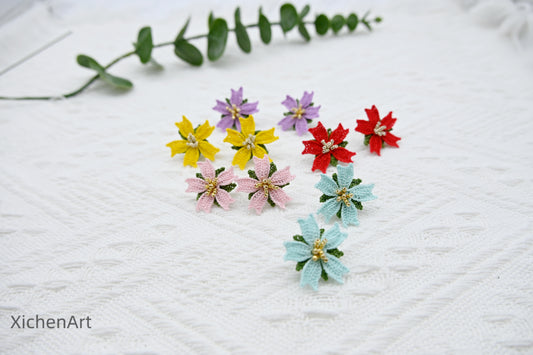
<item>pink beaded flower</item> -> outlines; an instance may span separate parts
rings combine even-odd
[[[266,155],[261,159],[254,156],[255,170],[248,170],[249,177],[236,179],[238,186],[237,191],[249,193],[250,202],[249,207],[255,209],[258,215],[260,214],[266,202],[273,206],[277,205],[283,209],[290,198],[282,189],[290,183],[295,177],[290,174],[290,167],[286,167],[278,172],[275,163],[270,163],[270,158]]]
[[[185,181],[189,184],[186,192],[194,192],[198,193],[197,198],[198,201],[196,209],[197,211],[202,210],[209,213],[213,204],[214,203],[227,211],[234,201],[229,192],[233,190],[236,186],[234,182],[235,176],[233,173],[233,167],[226,171],[223,167],[216,170],[208,160],[205,161],[198,163],[201,173],[197,173],[195,178],[190,178]]]

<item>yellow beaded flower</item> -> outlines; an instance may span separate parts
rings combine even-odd
[[[206,140],[212,133],[215,128],[214,126],[210,126],[208,121],[194,129],[191,122],[184,116],[182,116],[183,120],[179,123],[175,123],[179,130],[179,133],[182,139],[170,142],[166,145],[171,149],[171,157],[179,153],[185,153],[183,164],[185,166],[197,167],[197,162],[201,154],[212,161],[215,159],[215,154],[221,151]]]
[[[265,144],[271,143],[279,139],[279,137],[274,136],[275,127],[265,131],[255,131],[255,125],[254,118],[251,114],[248,118],[239,118],[241,126],[241,132],[228,128],[226,130],[228,134],[224,141],[233,145],[232,148],[238,150],[233,159],[232,165],[238,165],[242,171],[250,159],[254,156],[262,159],[267,152],[268,154]]]

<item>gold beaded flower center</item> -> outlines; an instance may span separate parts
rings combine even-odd
[[[189,133],[187,138],[187,142],[186,145],[192,148],[197,148],[198,146],[198,142],[195,137],[192,133]]]
[[[387,133],[386,130],[386,126],[383,125],[382,126],[380,121],[378,121],[374,129],[374,133],[379,136],[383,136]]]
[[[272,190],[276,190],[280,188],[280,187],[273,184],[270,178],[265,178],[267,179],[262,179],[262,180],[255,184],[255,187],[259,189],[263,189],[263,190],[265,197],[268,197],[269,192]]]
[[[328,262],[328,259],[323,249],[327,243],[327,239],[319,240],[321,239],[316,239],[313,246],[312,253],[312,260],[315,261],[321,260],[324,262]]]
[[[247,138],[246,138],[244,142],[244,146],[249,150],[251,150],[255,148],[255,141],[256,137],[254,135],[250,134],[249,134]]]
[[[301,119],[304,113],[305,113],[305,109],[302,108],[301,104],[299,104],[297,108],[293,108],[292,110],[294,113],[294,117],[297,119]]]
[[[334,144],[334,140],[332,139],[326,143],[325,140],[321,140],[322,145],[322,153],[324,154],[329,152],[339,147],[337,146],[339,145]]]
[[[206,193],[210,196],[214,197],[217,194],[217,190],[218,178],[216,177],[212,179],[208,178],[205,179],[206,183],[205,188],[206,186]]]
[[[226,106],[226,110],[232,115],[232,119],[235,119],[239,117],[241,109],[240,108],[235,105],[237,104],[232,104],[232,106]]]
[[[341,189],[336,190],[336,193],[337,195],[336,199],[339,203],[340,201],[344,202],[347,207],[351,205],[350,199],[353,197],[353,193],[348,193],[346,187],[344,187]]]

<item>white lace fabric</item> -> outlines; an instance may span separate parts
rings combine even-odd
[[[111,73],[129,78],[136,86],[125,94],[98,83],[74,99],[49,102],[0,101],[0,353],[272,353],[318,354],[329,353],[529,353],[533,352],[533,196],[532,189],[533,69],[523,53],[490,29],[479,27],[453,2],[439,1],[413,8],[411,2],[382,2],[375,5],[340,3],[331,9],[315,2],[310,14],[363,12],[370,7],[385,20],[372,32],[320,37],[305,45],[295,32],[286,38],[276,29],[269,47],[262,45],[257,33],[250,31],[254,49],[248,56],[239,51],[231,34],[224,58],[196,69],[176,60],[170,48],[153,51],[156,59],[166,67],[161,73],[131,58],[112,68]],[[347,149],[354,150],[355,177],[375,186],[373,192],[378,198],[359,211],[360,226],[343,229],[350,234],[341,247],[343,264],[350,269],[343,285],[321,281],[317,292],[300,286],[294,262],[283,262],[283,242],[300,233],[298,221],[319,209],[318,172],[311,172],[313,157],[301,155],[303,144],[295,132],[275,130],[280,139],[269,145],[270,156],[280,168],[289,165],[296,179],[284,189],[292,198],[285,210],[266,206],[261,216],[248,209],[247,194],[231,192],[236,201],[229,212],[213,206],[212,214],[195,213],[195,193],[185,193],[185,180],[198,171],[182,165],[183,155],[172,158],[165,144],[180,137],[174,124],[185,114],[195,126],[208,119],[213,126],[220,116],[210,108],[241,85],[250,101],[259,100],[259,112],[255,116],[257,129],[269,129],[283,118],[285,95],[300,96],[304,90],[313,90],[324,126],[335,128],[340,121],[349,130]],[[67,39],[0,77],[0,95],[65,93],[90,77],[90,71],[75,66],[75,54],[87,53],[104,63],[128,49],[145,17],[125,14],[119,19],[66,25],[74,32]],[[355,126],[374,103],[382,116],[393,110],[400,149],[384,148],[381,157],[370,154]],[[202,11],[191,4],[153,24],[156,43],[170,39],[189,12],[193,17],[190,34],[203,33],[208,7],[231,20],[233,7],[213,2]],[[10,315],[52,317],[91,316],[93,329],[11,329]],[[208,140],[221,149],[213,165],[229,167],[235,151],[222,141],[226,135],[217,129]],[[256,3],[241,6],[243,21],[256,20]],[[273,20],[277,18],[277,5],[264,6],[264,12]],[[332,227],[319,217],[320,227]],[[236,168],[239,177],[248,175]]]

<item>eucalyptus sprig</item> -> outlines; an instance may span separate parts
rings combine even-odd
[[[289,2],[280,7],[280,22],[270,22],[259,7],[258,23],[244,25],[241,20],[240,7],[234,11],[234,28],[229,28],[227,20],[217,17],[211,12],[208,18],[208,33],[185,38],[190,18],[184,24],[174,41],[164,42],[157,44],[153,43],[151,27],[144,27],[139,31],[133,50],[116,58],[105,66],[99,63],[93,58],[83,54],[77,55],[77,63],[81,66],[97,72],[86,83],[76,90],[59,96],[32,96],[16,97],[0,96],[0,100],[43,100],[66,99],[76,96],[81,93],[94,82],[99,79],[112,86],[121,89],[129,89],[133,88],[133,83],[127,79],[110,74],[107,70],[120,61],[136,54],[142,64],[150,64],[162,67],[152,56],[153,49],[168,46],[173,46],[177,57],[193,66],[202,66],[204,59],[203,54],[191,41],[207,37],[207,58],[211,61],[217,61],[224,53],[227,43],[229,32],[234,32],[239,48],[246,53],[251,53],[252,45],[247,29],[258,27],[261,40],[264,44],[270,44],[272,37],[272,26],[280,26],[284,34],[296,28],[306,42],[310,41],[311,37],[305,25],[313,25],[318,35],[323,36],[331,30],[336,36],[344,26],[351,32],[355,31],[360,23],[365,26],[371,32],[373,23],[378,23],[382,21],[381,17],[369,18],[369,11],[362,18],[353,12],[346,17],[338,14],[330,18],[324,14],[317,15],[314,21],[305,21],[304,18],[310,13],[310,6],[306,4],[300,12]]]

